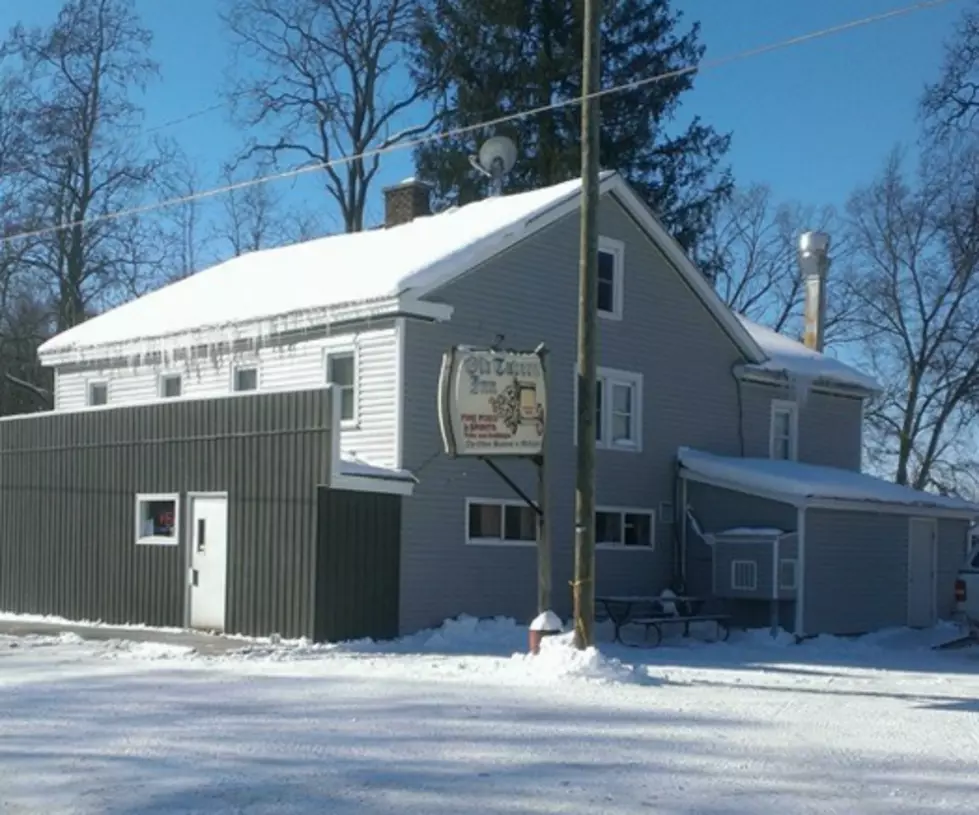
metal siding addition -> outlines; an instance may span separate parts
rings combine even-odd
[[[360,638],[387,639],[396,637],[399,632],[400,539],[402,498],[396,495],[369,493],[321,488],[319,492],[318,537],[316,572],[316,609],[315,640],[335,641]]]
[[[316,488],[327,481],[330,444],[329,394],[325,389],[200,400],[183,400],[117,409],[45,414],[0,421],[0,608],[15,612],[53,614],[68,618],[182,627],[186,601],[189,492],[228,493],[229,519],[227,632],[310,637],[313,627],[313,571],[315,543]],[[135,544],[136,495],[179,493],[179,546]]]

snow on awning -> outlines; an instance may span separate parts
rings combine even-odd
[[[769,359],[762,364],[748,367],[773,373],[782,373],[813,382],[826,381],[875,392],[881,391],[880,385],[874,378],[828,355],[814,351],[803,344],[749,320],[742,315],[737,317]]]
[[[684,447],[677,450],[683,477],[723,488],[783,501],[801,507],[819,507],[882,512],[884,506],[933,510],[928,514],[944,514],[968,518],[979,516],[979,506],[959,498],[943,496],[916,490],[863,473],[830,467],[772,459],[726,457]]]

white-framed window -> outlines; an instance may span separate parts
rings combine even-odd
[[[779,586],[781,590],[792,591],[797,590],[797,560],[794,558],[782,558],[779,563]]]
[[[655,543],[655,511],[640,509],[599,507],[595,514],[595,539],[597,547],[618,549],[623,548],[642,550],[653,550]]]
[[[179,374],[162,374],[159,380],[159,394],[161,398],[176,398],[182,396],[182,376]]]
[[[596,376],[596,448],[603,449],[642,452],[643,401],[643,374],[599,367]],[[575,433],[577,433],[577,379],[575,389]]]
[[[521,500],[476,499],[466,499],[466,540],[468,544],[483,545],[531,545],[537,542],[537,512]]]
[[[621,320],[623,315],[624,295],[624,242],[606,237],[600,237],[598,247],[598,268],[597,313],[602,317]]]
[[[108,404],[108,381],[91,381],[87,383],[86,402],[87,406],[99,406]]]
[[[135,505],[135,529],[136,545],[179,545],[179,494],[137,494]]]
[[[245,392],[258,390],[259,378],[259,371],[257,365],[238,365],[233,368],[232,379],[232,387],[234,392]]]
[[[340,409],[342,424],[347,426],[356,425],[358,417],[357,356],[355,349],[345,350],[327,350],[325,358],[326,382],[335,386],[337,394],[337,403]]]
[[[731,563],[731,586],[733,590],[753,591],[757,590],[757,563],[752,560],[733,560]]]
[[[770,458],[784,460],[796,460],[798,443],[798,415],[796,402],[773,400],[771,406],[770,435]]]

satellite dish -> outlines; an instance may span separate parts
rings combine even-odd
[[[479,150],[479,163],[492,174],[499,161],[503,173],[508,173],[515,164],[517,156],[517,150],[513,141],[505,136],[494,136],[485,142]]]
[[[513,141],[505,136],[494,136],[487,140],[481,147],[477,156],[470,156],[470,164],[482,174],[492,179],[493,196],[501,195],[504,175],[510,171],[516,163],[517,155],[517,148]]]

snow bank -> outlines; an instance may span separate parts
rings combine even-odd
[[[654,681],[646,670],[640,666],[627,664],[616,658],[605,655],[594,646],[580,651],[573,644],[573,633],[567,633],[543,639],[539,655],[533,655],[525,653],[513,655],[507,670],[500,670],[500,674],[518,681],[529,680],[535,683],[555,683],[573,679],[595,681],[605,684],[650,684]]]

